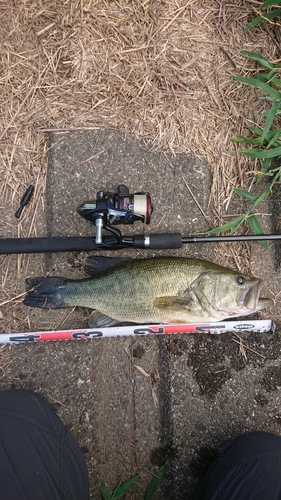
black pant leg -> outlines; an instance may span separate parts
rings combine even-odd
[[[199,500],[281,500],[281,437],[270,433],[262,432],[252,432],[240,436],[215,460],[209,469],[200,489]]]
[[[27,390],[19,389],[0,392],[0,500],[89,500],[89,485],[87,468],[83,454],[75,440],[64,426],[47,400],[40,395]]]

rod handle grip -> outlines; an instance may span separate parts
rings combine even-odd
[[[161,233],[159,234],[151,234],[147,236],[137,235],[133,237],[133,247],[139,248],[162,249],[177,249],[182,247],[182,233]]]

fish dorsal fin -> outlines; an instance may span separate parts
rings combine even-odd
[[[89,324],[90,328],[103,327],[109,327],[114,325],[119,322],[118,321],[110,317],[103,314],[98,311],[93,311],[95,312],[92,312],[89,318]]]
[[[186,294],[183,298],[183,296],[165,296],[156,298],[153,303],[154,306],[160,309],[163,309],[171,311],[179,311],[183,309],[187,310],[190,306],[193,301],[193,299],[191,295],[190,294]]]
[[[101,256],[97,256],[93,255],[94,256],[89,256],[86,260],[84,264],[84,268],[86,272],[92,276],[96,277],[100,275],[108,269],[116,266],[123,262],[131,260],[132,259],[120,258],[114,258]]]

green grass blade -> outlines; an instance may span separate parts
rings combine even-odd
[[[266,158],[262,164],[261,169],[262,174],[263,173],[266,173],[268,170],[271,164],[271,158],[267,158],[267,160]]]
[[[271,102],[276,101],[276,99],[270,96],[264,96],[263,98],[259,98],[259,99],[263,99]],[[261,113],[261,116],[266,116],[268,113],[268,111],[263,112],[265,113]]]
[[[252,201],[255,201],[257,199],[257,195],[255,195],[255,194],[239,188],[234,188],[234,192],[240,196],[246,199],[248,199]]]
[[[275,86],[280,87],[281,87],[281,80],[277,78],[276,79],[277,74],[272,72],[267,74],[263,73],[257,74],[254,76],[255,79],[269,83],[273,83]]]
[[[254,204],[254,208],[255,207],[260,203],[270,194],[270,190],[265,190],[256,200]]]
[[[271,164],[271,158],[268,158],[264,160],[261,166],[261,173],[264,174],[267,172]],[[265,176],[258,173],[257,175],[256,184],[257,185],[259,184],[264,177]]]
[[[276,77],[276,73],[273,73],[272,71],[269,73],[260,73],[255,75],[255,79],[256,79],[263,81],[267,81],[265,82],[271,81],[272,78]]]
[[[273,66],[268,59],[261,55],[257,53],[248,51],[246,50],[242,50],[241,53],[245,56],[249,58],[258,62],[265,67],[272,70],[273,68]]]
[[[268,149],[273,145],[274,145],[276,141],[277,141],[281,134],[281,128],[277,129],[272,137],[268,143],[267,148]]]
[[[274,176],[272,181],[271,181],[270,185],[268,189],[271,191],[273,186],[277,181],[279,184],[281,177],[281,168],[279,167],[273,169],[268,171],[268,175]]]
[[[250,225],[255,235],[256,234],[264,234],[264,232],[261,225],[256,217],[257,216],[251,215],[248,219]],[[260,244],[266,248],[268,248],[268,244],[267,241],[261,239]]]
[[[277,15],[281,14],[281,9],[277,9],[262,16],[257,16],[257,17],[253,19],[253,21],[246,26],[244,30],[246,32],[251,28],[256,26],[267,20],[269,20],[274,19]]]
[[[256,127],[248,126],[247,128],[253,133],[258,134],[256,135],[262,136],[263,130],[263,129]],[[266,140],[269,142],[274,135],[279,129],[276,129],[268,132]],[[281,146],[281,141],[275,140],[275,146]]]
[[[278,100],[272,105],[267,115],[267,117],[263,132],[261,139],[261,143],[263,143],[267,135],[276,116],[276,113],[280,106],[280,100]]]
[[[152,500],[155,493],[160,483],[165,471],[165,467],[164,465],[155,473],[154,477],[151,480],[148,486],[148,488],[146,494],[145,500]]]
[[[98,481],[98,484],[99,490],[102,496],[103,500],[110,500],[112,499],[111,494],[109,490],[105,484],[101,481]]]
[[[245,219],[247,215],[243,215],[236,218],[224,225],[213,229],[205,233],[206,234],[210,235],[219,233],[227,231],[231,229],[235,229],[238,228]]]
[[[255,158],[273,158],[278,156],[281,155],[281,146],[278,147],[273,149],[268,150],[258,149],[254,149],[240,150],[239,152],[248,156]]]
[[[276,5],[281,3],[281,0],[268,0],[262,4],[261,7],[261,8],[265,8]]]
[[[272,97],[276,100],[280,100],[281,98],[281,93],[280,93],[269,85],[259,80],[254,77],[250,78],[246,77],[234,76],[231,75],[230,78],[259,88],[266,94]]]
[[[263,131],[264,130],[258,127],[251,126],[247,126],[247,127],[251,132],[256,133],[256,134],[261,136]]]
[[[130,489],[133,485],[139,478],[141,476],[137,475],[119,484],[114,491],[113,494],[111,498],[111,500],[117,500],[124,496]]]
[[[235,142],[251,144],[256,145],[260,145],[261,143],[261,137],[255,138],[247,138],[243,136],[239,135],[238,135],[231,137],[231,140]]]
[[[278,74],[272,71],[269,73],[259,73],[254,76],[255,79],[269,83],[274,83],[278,86],[281,86],[281,81],[276,78],[277,75]]]

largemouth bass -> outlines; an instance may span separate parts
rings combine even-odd
[[[189,258],[162,257],[129,260],[94,256],[87,259],[85,269],[94,277],[77,281],[59,277],[39,277],[26,280],[28,293],[24,300],[25,305],[50,309],[79,306],[95,309],[90,318],[89,323],[91,327],[110,326],[118,322],[149,323],[185,323],[217,321],[251,314],[271,305],[272,300],[260,298],[262,280],[248,276],[207,261]]]

